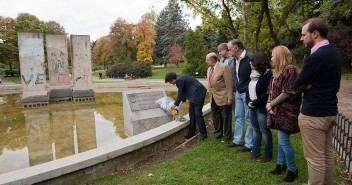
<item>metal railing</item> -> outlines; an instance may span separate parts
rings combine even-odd
[[[334,126],[333,131],[333,145],[341,160],[346,168],[348,173],[351,174],[352,162],[352,154],[351,156],[352,148],[352,121],[351,121],[345,116],[340,113],[337,116],[337,124]]]

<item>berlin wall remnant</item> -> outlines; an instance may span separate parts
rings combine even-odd
[[[34,107],[47,106],[49,99],[47,91],[45,85],[46,85],[46,81],[45,66],[44,61],[45,61],[43,41],[43,33],[25,32],[18,32],[18,40],[19,56],[21,72],[21,79],[23,92],[22,103],[23,107]]]
[[[74,101],[91,101],[95,99],[94,94],[92,82],[92,67],[91,54],[90,37],[87,35],[71,35],[72,51],[72,60],[73,74],[72,78],[73,84],[73,97]]]
[[[66,35],[64,34],[62,35],[46,35],[47,59],[48,57],[48,67],[50,83],[50,92],[49,96],[50,101],[58,102],[65,101],[72,101],[72,88],[70,76],[69,69],[67,46],[67,42]]]

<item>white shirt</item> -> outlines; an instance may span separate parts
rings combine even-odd
[[[248,86],[249,97],[251,101],[252,100],[253,101],[257,99],[256,89],[256,85],[258,81],[259,80],[252,81],[254,80],[251,80]]]
[[[239,81],[238,73],[240,60],[241,61],[243,59],[246,53],[246,50],[243,50],[243,51],[238,59],[236,59],[236,76]]]

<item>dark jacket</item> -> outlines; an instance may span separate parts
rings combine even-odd
[[[303,100],[302,104],[301,113],[308,116],[320,117],[329,116],[335,116],[338,111],[337,105],[338,99],[336,95],[339,90],[340,86],[341,76],[341,62],[340,57],[338,53],[335,48],[331,45],[327,45],[321,47],[316,51],[312,54],[308,56],[304,62],[304,65],[301,72],[296,80],[294,84],[294,90],[299,91],[304,86],[308,85],[312,85],[310,89],[304,92]]]
[[[199,81],[192,77],[188,75],[177,75],[176,80],[176,85],[178,88],[178,95],[176,100],[174,104],[179,107],[180,102],[182,101],[184,102],[187,98],[191,103],[195,104],[199,104],[204,101],[204,99],[206,95],[207,90]]]
[[[250,76],[251,70],[249,62],[252,55],[253,54],[247,51],[246,52],[246,53],[242,60],[239,62],[238,77],[237,79],[236,69],[234,71],[233,75],[233,79],[235,82],[236,86],[236,90],[241,93],[245,93],[247,90],[250,79]],[[237,65],[235,61],[235,69]]]
[[[265,107],[268,100],[268,95],[267,91],[270,84],[270,81],[272,77],[272,73],[273,74],[271,70],[269,70],[267,71],[259,77],[255,90],[256,90],[257,98],[256,100],[252,100],[250,99],[249,95],[249,91],[247,87],[246,98],[247,105],[251,100],[253,102],[253,104],[261,113],[266,114],[267,112]]]

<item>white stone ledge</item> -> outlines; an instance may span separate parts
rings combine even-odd
[[[73,172],[83,169],[88,168],[92,166],[129,153],[154,143],[174,134],[188,126],[189,122],[189,114],[184,117],[188,120],[185,122],[181,122],[173,121],[132,137],[107,145],[84,152],[71,156],[59,159],[45,163],[22,169],[2,174],[0,174],[0,184],[19,185],[32,184],[55,178]],[[208,104],[203,107],[203,115],[210,113],[210,104]]]

